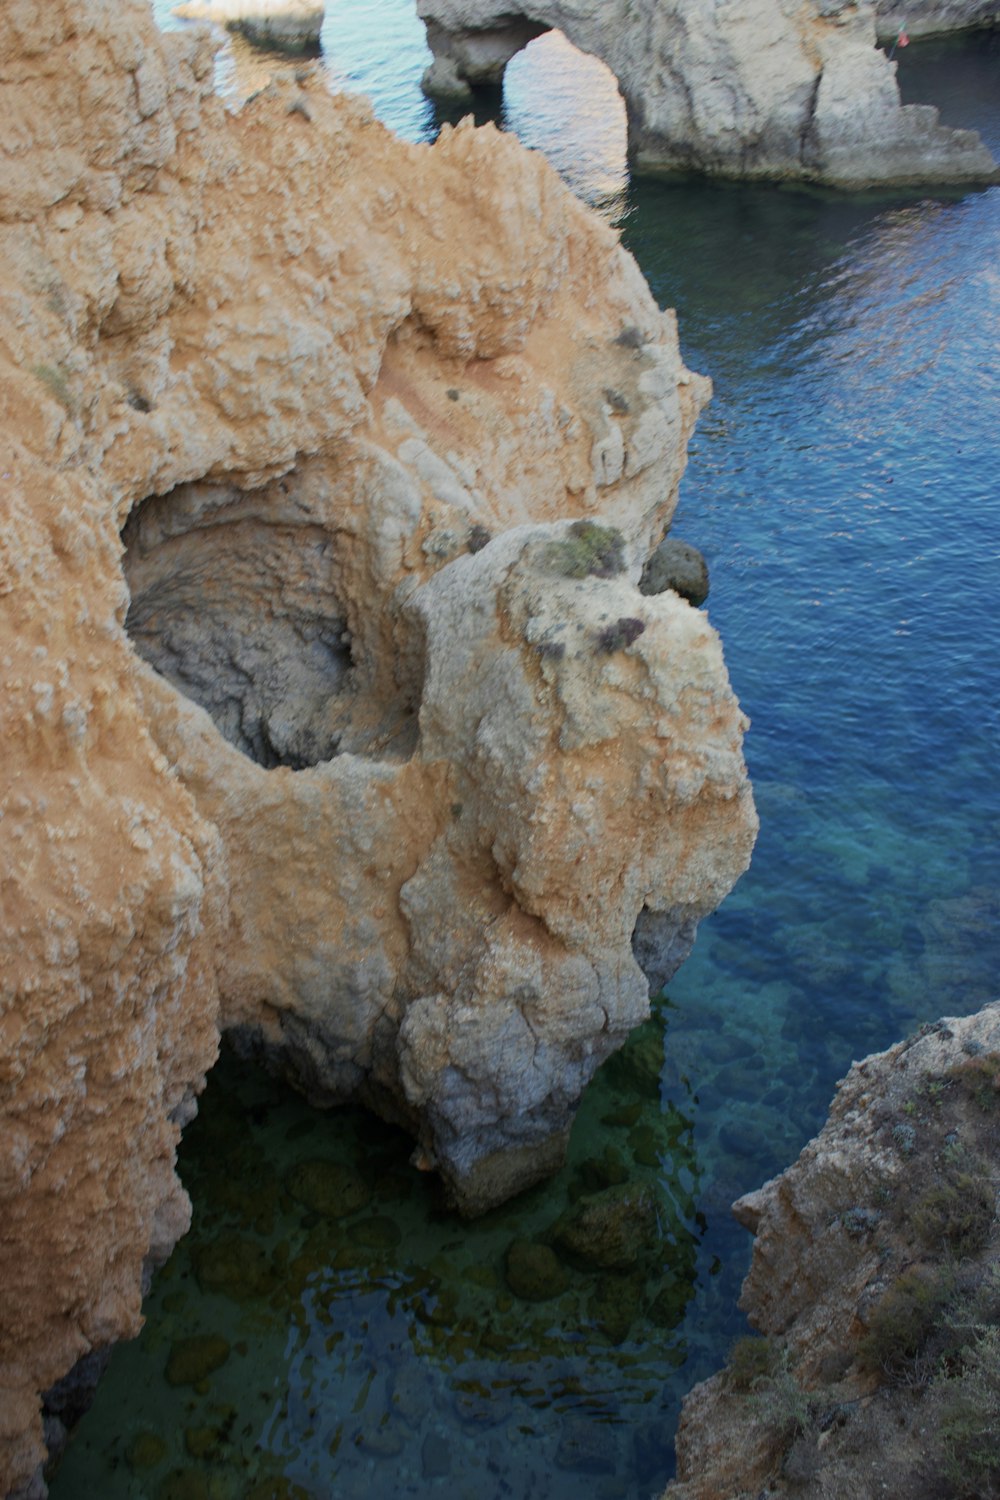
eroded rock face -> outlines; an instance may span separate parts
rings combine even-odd
[[[841,1085],[824,1128],[788,1170],[733,1205],[736,1216],[755,1235],[753,1258],[740,1303],[763,1338],[738,1348],[725,1371],[696,1387],[685,1400],[677,1441],[678,1475],[663,1500],[739,1500],[757,1495],[876,1498],[890,1492],[904,1500],[921,1500],[929,1494],[984,1495],[996,1492],[996,1329],[1000,1319],[998,1192],[1000,1181],[1000,1002],[970,1017],[941,1021],[887,1051],[855,1064]],[[976,1360],[989,1356],[985,1382],[979,1382]]]
[[[683,958],[697,920],[720,901],[748,861],[756,824],[740,751],[743,725],[711,626],[673,594],[645,599],[635,587],[645,556],[670,523],[689,432],[708,387],[681,365],[672,315],[662,315],[617,238],[568,195],[544,161],[492,130],[447,132],[432,149],[397,143],[361,103],[290,83],[273,87],[233,117],[211,94],[212,50],[199,34],[161,37],[138,0],[13,0],[0,11],[4,132],[0,208],[0,494],[0,662],[3,668],[2,881],[0,1328],[0,1491],[33,1484],[43,1449],[39,1397],[81,1360],[138,1330],[143,1269],[168,1254],[190,1212],[174,1171],[174,1149],[225,1027],[321,1103],[358,1098],[407,1124],[464,1209],[482,1209],[556,1164],[581,1088],[647,1009],[633,938],[660,980]]]
[[[896,0],[876,0],[876,25],[879,39],[892,43],[903,31],[912,38],[970,29],[993,27],[1000,24],[1000,7],[995,0],[915,0],[909,4]]]
[[[943,128],[933,107],[900,104],[894,65],[877,49],[873,9],[844,0],[753,0],[668,0],[615,0],[417,0],[435,60],[423,81],[427,92],[453,98],[479,84],[497,82],[510,58],[536,34],[557,27],[581,50],[601,58],[616,75],[627,108],[630,164],[640,174],[693,170],[728,176],[812,181],[848,188],[930,182],[982,183],[997,180],[998,166],[974,132]]]

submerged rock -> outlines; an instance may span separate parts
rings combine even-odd
[[[557,1223],[553,1231],[554,1240],[559,1247],[583,1265],[601,1270],[629,1271],[636,1267],[661,1241],[663,1235],[652,1189],[623,1185],[609,1188],[584,1198]]]
[[[514,1240],[508,1248],[505,1265],[507,1283],[514,1295],[523,1300],[541,1302],[561,1295],[566,1289],[569,1279],[566,1271],[550,1247],[523,1240]]]
[[[166,1380],[171,1385],[196,1385],[227,1362],[230,1352],[230,1345],[222,1335],[195,1335],[177,1341],[171,1349],[166,1368]]]
[[[317,1159],[298,1163],[288,1174],[286,1185],[291,1196],[305,1207],[325,1217],[334,1218],[350,1215],[369,1205],[372,1195],[371,1189],[353,1169],[332,1160]]]
[[[818,182],[848,188],[930,182],[984,183],[997,180],[998,166],[975,132],[943,127],[934,108],[901,104],[893,63],[877,48],[873,9],[843,0],[809,0],[797,6],[771,0],[573,0],[417,0],[434,60],[423,81],[426,92],[454,97],[461,89],[500,82],[505,65],[530,39],[556,27],[581,50],[604,60],[615,75],[626,104],[630,163],[635,171],[652,174],[693,170],[725,176]],[[976,14],[976,0],[960,0],[965,14]]]

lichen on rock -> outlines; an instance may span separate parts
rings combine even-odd
[[[72,1366],[138,1330],[144,1272],[167,1255],[189,1219],[173,1156],[224,1030],[322,1104],[356,1098],[408,1126],[462,1208],[473,1213],[534,1180],[558,1162],[578,1098],[597,1066],[647,1013],[648,987],[632,943],[661,981],[746,865],[757,826],[741,754],[742,720],[709,622],[674,595],[643,598],[635,580],[673,511],[689,433],[709,388],[681,364],[673,315],[661,313],[615,235],[572,199],[543,160],[492,129],[447,129],[433,148],[402,145],[374,120],[367,105],[294,80],[274,85],[233,115],[211,93],[211,46],[201,33],[160,36],[139,0],[16,0],[0,12],[4,165],[0,198],[0,370],[4,525],[0,532],[0,655],[4,680],[2,1100],[0,1275],[0,1489],[35,1484],[43,1447],[39,1400]],[[546,562],[579,522],[621,535],[621,568],[565,577]],[[203,1275],[232,1291],[255,1271],[237,1243]],[[643,625],[611,653],[594,649],[602,630],[623,618]]]

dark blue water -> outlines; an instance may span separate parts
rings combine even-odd
[[[662,304],[677,307],[687,362],[714,377],[715,398],[696,431],[675,530],[705,550],[713,572],[709,614],[723,636],[732,681],[753,722],[746,748],[763,825],[751,872],[710,922],[653,1021],[588,1097],[568,1170],[555,1184],[470,1229],[445,1215],[429,1184],[406,1167],[406,1143],[359,1115],[316,1116],[270,1082],[223,1064],[184,1143],[180,1168],[195,1203],[195,1228],[155,1283],[143,1338],[119,1351],[52,1489],[58,1500],[435,1495],[644,1498],[671,1473],[671,1437],[682,1392],[717,1366],[741,1321],[734,1305],[750,1247],[727,1213],[731,1200],[787,1163],[824,1118],[833,1086],[851,1062],[940,1014],[967,1012],[995,996],[1000,943],[1000,724],[998,718],[1000,499],[1000,190],[957,197],[857,198],[732,185],[627,183],[621,105],[608,75],[574,81],[572,57],[558,39],[542,39],[512,64],[502,108],[506,124],[554,154],[577,190],[617,221]],[[506,1260],[511,1239],[543,1239],[557,1219],[609,1184],[642,1194],[660,1239],[630,1270],[570,1269],[567,1286],[542,1303],[512,1294]],[[322,45],[332,79],[371,91],[382,116],[414,140],[432,136],[438,118],[417,88],[427,51],[406,2],[331,7]],[[910,46],[900,68],[907,97],[939,103],[953,123],[975,125],[1000,152],[999,38]],[[301,1166],[318,1159],[361,1174],[368,1196],[336,1221],[301,1196]],[[226,1340],[226,1360],[196,1385],[163,1379],[178,1341],[208,1332]],[[261,61],[234,47],[220,61],[220,86],[237,96]]]

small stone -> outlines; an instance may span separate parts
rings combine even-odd
[[[425,1479],[444,1477],[451,1473],[451,1454],[449,1444],[443,1436],[432,1432],[425,1437],[421,1451],[422,1472]]]
[[[266,1252],[257,1241],[232,1235],[207,1243],[198,1249],[194,1258],[196,1276],[203,1291],[219,1292],[237,1301],[266,1296],[275,1289],[275,1277]]]
[[[509,1247],[505,1261],[507,1282],[514,1295],[524,1300],[537,1302],[548,1300],[562,1294],[568,1286],[568,1274],[550,1247],[523,1240],[514,1240]]]
[[[652,1189],[623,1186],[613,1187],[583,1199],[556,1223],[555,1242],[569,1254],[586,1265],[601,1270],[629,1270],[658,1245],[660,1238],[656,1203]]]
[[[426,1374],[411,1365],[405,1365],[396,1374],[393,1380],[390,1401],[391,1408],[413,1427],[417,1427],[430,1410],[431,1400]]]
[[[167,1453],[167,1445],[159,1435],[149,1431],[142,1431],[130,1442],[126,1451],[126,1460],[132,1470],[142,1470],[154,1467],[162,1461]]]
[[[199,1472],[191,1469],[174,1470],[163,1482],[156,1492],[158,1500],[210,1500],[207,1478]]]
[[[340,1217],[354,1213],[368,1205],[371,1197],[369,1188],[357,1172],[343,1164],[328,1160],[318,1159],[299,1163],[287,1174],[286,1185],[292,1197],[307,1208],[326,1217]]]
[[[230,1344],[221,1335],[194,1335],[177,1341],[172,1346],[166,1368],[166,1379],[171,1386],[196,1385],[227,1362],[230,1352]]]
[[[709,594],[709,580],[707,564],[698,549],[680,540],[668,536],[659,544],[646,563],[639,582],[639,591],[645,595],[656,595],[671,589],[696,607],[704,603]]]
[[[203,1461],[212,1459],[217,1456],[225,1436],[219,1427],[208,1426],[185,1428],[184,1435],[186,1449],[192,1458]]]
[[[387,1216],[372,1216],[361,1220],[349,1227],[347,1234],[351,1243],[374,1249],[390,1250],[401,1244],[402,1233],[397,1224]]]

